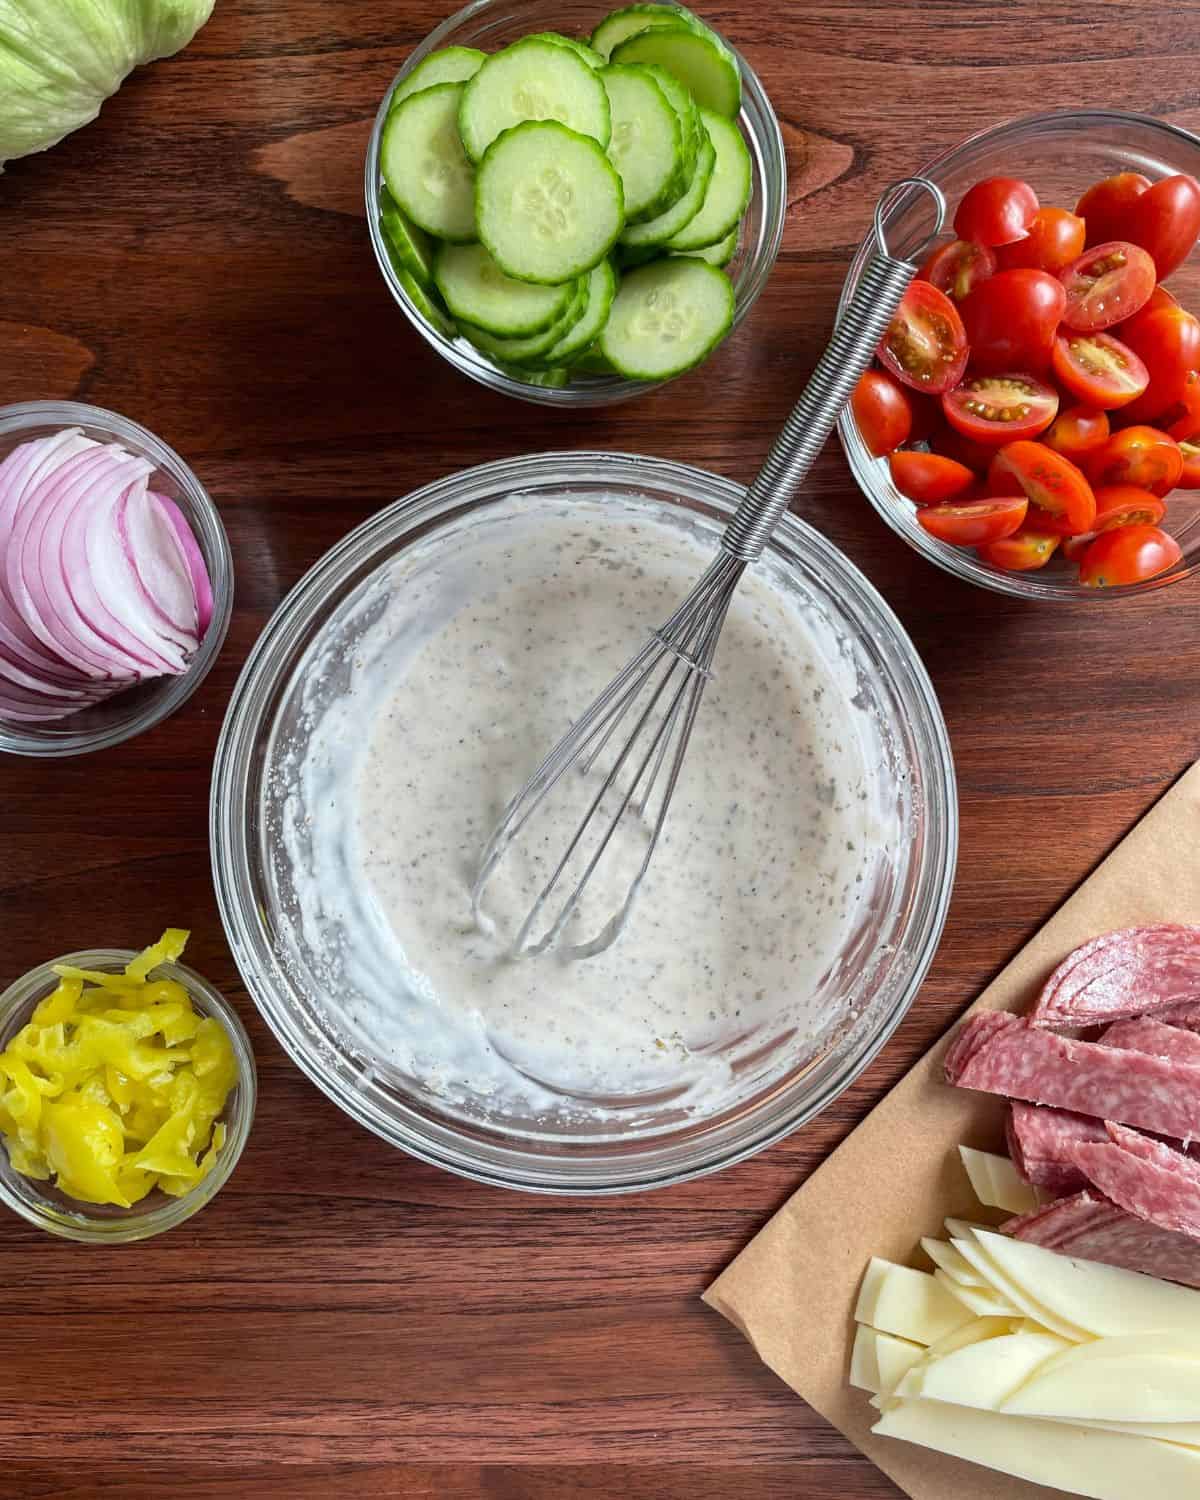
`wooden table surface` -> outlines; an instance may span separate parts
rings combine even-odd
[[[757,1158],[712,1179],[623,1200],[558,1202],[479,1187],[408,1159],[345,1119],[285,1058],[250,1003],[222,938],[210,878],[205,822],[210,763],[229,692],[248,649],[286,589],[344,533],[391,499],[461,466],[545,448],[611,447],[685,459],[747,481],[824,342],[849,253],[879,188],[981,123],[1050,103],[1134,106],[1200,128],[1197,6],[1164,0],[1013,0],[1003,8],[967,0],[822,0],[808,5],[714,4],[711,15],[758,67],[782,119],[790,153],[791,210],[777,272],[744,328],[706,369],[628,406],[571,416],[498,398],[452,374],[415,336],[376,274],[360,207],[361,158],[375,104],[409,48],[441,18],[433,0],[225,0],[187,53],[134,76],[95,124],[46,155],[13,164],[0,182],[0,402],[70,396],[120,411],[156,430],[188,459],[222,507],[237,567],[236,617],[220,661],[183,713],[131,744],[85,759],[0,765],[0,929],[5,980],[59,951],[92,944],[138,946],[170,923],[195,929],[190,959],[238,1002],[260,1060],[257,1124],[233,1181],[204,1213],[159,1240],[112,1250],[59,1243],[7,1215],[0,1226],[0,1491],[6,1496],[368,1496],[660,1500],[883,1499],[894,1487],[761,1366],[737,1333],[698,1302],[703,1288],[1197,753],[1200,691],[1192,585],[1119,609],[1042,610],[967,589],[924,564],[876,519],[833,447],[820,464],[807,514],[880,586],[915,639],[939,691],[957,758],[963,820],[958,883],[943,945],[920,997],[887,1051],[823,1118]]]

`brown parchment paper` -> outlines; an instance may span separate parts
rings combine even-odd
[[[980,1218],[956,1151],[959,1143],[1003,1151],[1003,1104],[998,1100],[945,1086],[940,1073],[948,1039],[943,1038],[916,1064],[708,1289],[704,1300],[737,1326],[767,1364],[916,1500],[1039,1500],[1061,1493],[869,1432],[877,1415],[866,1394],[847,1385],[853,1310],[862,1274],[871,1254],[929,1269],[917,1243],[922,1235],[941,1235],[946,1214]],[[1024,1010],[1049,971],[1074,947],[1101,932],[1148,921],[1200,922],[1200,769],[1198,762],[1172,788],[980,996],[971,1009]]]

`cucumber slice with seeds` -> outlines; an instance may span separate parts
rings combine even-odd
[[[598,74],[609,96],[613,132],[607,152],[622,179],[626,221],[654,218],[681,196],[691,175],[685,171],[682,130],[677,114],[648,70],[634,67],[607,66]]]
[[[617,45],[628,37],[655,26],[668,25],[700,25],[697,17],[683,6],[644,3],[630,5],[613,11],[602,20],[592,33],[591,46],[605,58],[609,58]]]
[[[391,196],[416,224],[435,236],[453,242],[468,242],[477,239],[474,214],[475,172],[462,147],[457,124],[459,109],[466,84],[443,83],[410,95],[389,114],[384,127],[381,144],[381,172]]]
[[[452,46],[434,52],[425,58],[397,84],[391,98],[391,109],[410,95],[441,83],[467,81],[475,74],[487,59],[487,54],[475,48]]]
[[[488,147],[477,175],[476,216],[479,236],[503,271],[519,280],[556,285],[583,275],[605,257],[620,232],[624,221],[621,179],[598,142],[555,121],[530,121],[508,129]],[[603,92],[603,86],[589,70],[589,76]]]
[[[611,262],[606,258],[590,271],[587,281],[587,301],[585,311],[576,324],[545,353],[543,362],[549,366],[568,364],[591,345],[599,335],[607,322],[617,290],[617,277]]]
[[[454,322],[434,299],[436,293],[425,287],[403,266],[393,261],[393,268],[408,298],[420,316],[444,337],[453,339],[459,331]]]
[[[686,181],[684,187],[690,182],[702,137],[702,127],[698,107],[687,88],[665,69],[653,64],[638,64],[642,69],[653,77],[678,116],[681,127],[685,160]]]
[[[491,56],[466,86],[460,107],[459,126],[462,142],[469,157],[478,164],[491,143],[504,131],[525,121],[556,121],[606,147],[610,140],[611,124],[607,94],[593,69],[568,47],[534,37],[520,41]]]
[[[701,107],[701,117],[716,154],[714,168],[701,208],[691,220],[665,243],[670,250],[697,250],[720,242],[738,225],[749,201],[752,185],[752,164],[750,154],[736,122]]]
[[[514,365],[537,364],[572,330],[585,314],[589,296],[588,278],[584,277],[569,287],[571,295],[567,308],[560,318],[546,330],[523,338],[510,338],[496,337],[485,330],[473,327],[464,328],[463,332],[482,352],[499,361]]]
[[[523,40],[542,40],[570,49],[594,70],[604,67],[607,60],[585,41],[581,41],[556,32],[535,33]]]
[[[714,146],[704,130],[693,178],[685,194],[673,205],[655,219],[627,226],[619,238],[624,246],[660,246],[685,227],[701,208],[714,170],[716,155]]]
[[[393,261],[405,267],[422,285],[428,287],[433,285],[433,245],[429,236],[407,216],[384,189],[385,200],[380,216],[380,224]]]
[[[606,326],[599,340],[599,349],[618,373],[637,380],[661,380],[678,374],[701,362],[730,330],[734,312],[733,286],[724,272],[691,257],[664,259],[630,272],[623,279]]]
[[[456,318],[500,337],[523,337],[545,331],[563,317],[576,291],[575,285],[540,286],[512,279],[503,273],[483,244],[443,245],[437,252],[434,267],[435,282],[448,307]]]
[[[679,24],[671,27],[657,26],[627,38],[613,49],[609,60],[615,63],[650,63],[662,66],[688,88],[698,105],[729,117],[735,117],[739,112],[741,96],[741,75],[736,57],[715,33]]]
[[[737,254],[740,242],[740,224],[737,224],[724,239],[715,244],[697,250],[685,251],[670,251],[672,255],[690,257],[702,260],[708,264],[723,269],[733,261]]]

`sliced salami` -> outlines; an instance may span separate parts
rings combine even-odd
[[[1140,1015],[1178,1005],[1200,1002],[1200,928],[1175,924],[1159,924],[1110,933],[1071,953],[1049,977],[1030,1016],[1035,1025],[1047,1027],[1085,1026]]]
[[[1072,1157],[1073,1146],[1086,1142],[1100,1142],[1109,1140],[1103,1121],[1063,1110],[1014,1101],[1010,1105],[1006,1128],[1009,1155],[1021,1176],[1033,1185],[1058,1193],[1072,1193],[1085,1186],[1088,1181]]]
[[[1200,1034],[1167,1024],[1150,1016],[1141,1016],[1116,1022],[1108,1028],[1100,1039],[1100,1045],[1126,1050],[1143,1052],[1180,1062],[1200,1064]]]
[[[1156,1012],[1156,1018],[1169,1025],[1195,1032],[1200,1032],[1200,1000],[1170,1007],[1160,1012]]]
[[[1200,1287],[1200,1241],[1139,1220],[1116,1205],[1084,1191],[1006,1223],[1002,1228],[1014,1237],[1065,1254]]]
[[[1081,1143],[1074,1148],[1074,1157],[1081,1170],[1096,1189],[1112,1202],[1137,1218],[1162,1229],[1196,1237],[1200,1249],[1200,1171],[1190,1176],[1182,1167],[1197,1165],[1170,1148],[1142,1138],[1136,1148],[1131,1151],[1115,1140],[1106,1143]],[[1168,1162],[1158,1159],[1160,1155],[1176,1161]]]
[[[1057,1035],[1009,1015],[1006,1025],[998,1026],[994,1015],[986,1014],[964,1021],[944,1061],[947,1081],[953,1085],[1067,1110],[1185,1140],[1200,1137],[1200,1065],[1181,1063],[1138,1052],[1128,1052]]]

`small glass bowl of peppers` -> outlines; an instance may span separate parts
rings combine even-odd
[[[234,1009],[204,978],[178,962],[188,934],[173,928],[143,953],[105,948],[72,953],[30,971],[0,995],[0,1200],[28,1221],[53,1234],[82,1242],[117,1244],[148,1238],[182,1222],[208,1203],[232,1174],[250,1131],[256,1100],[256,1070],[248,1038]]]

